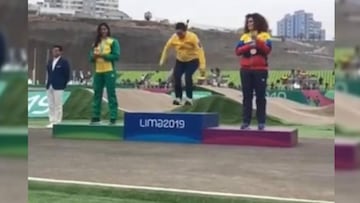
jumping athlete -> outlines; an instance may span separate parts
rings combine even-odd
[[[268,56],[272,49],[271,38],[270,34],[268,32],[268,24],[265,18],[261,14],[256,13],[246,15],[244,33],[242,34],[235,50],[236,55],[239,56],[241,85],[243,94],[243,124],[241,125],[241,129],[248,129],[250,126],[252,115],[252,107],[254,90],[256,97],[256,115],[258,123],[258,130],[264,130],[266,121],[266,93],[268,73]]]
[[[175,48],[176,54],[176,64],[173,71],[175,98],[173,102],[174,105],[180,105],[182,101],[183,94],[182,84],[181,79],[183,74],[185,74],[185,84],[186,96],[185,105],[192,105],[193,91],[193,75],[198,68],[199,68],[201,72],[205,72],[206,63],[204,51],[199,39],[196,34],[187,30],[187,25],[184,23],[177,23],[175,27],[176,33],[172,35],[168,41],[165,46],[162,53],[159,65],[163,66],[166,59],[168,50],[172,47]]]
[[[116,123],[117,118],[118,106],[116,94],[116,71],[115,62],[119,60],[120,54],[120,46],[118,40],[111,36],[110,27],[105,23],[101,23],[97,29],[97,35],[91,51],[90,52],[90,61],[95,65],[95,71],[93,81],[94,96],[93,103],[92,115],[91,124],[100,124],[101,108],[104,87],[106,87],[107,92],[108,102],[110,113],[110,124],[113,125]]]

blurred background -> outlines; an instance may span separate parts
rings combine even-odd
[[[26,108],[27,88],[27,77],[26,73],[27,65],[27,0],[14,0],[8,1],[2,0],[0,3],[0,65],[1,69],[0,74],[0,202],[13,203],[23,203],[27,202],[27,112]]]
[[[344,140],[354,143],[360,143],[360,55],[360,1],[356,0],[336,0],[336,16],[335,20],[336,34],[335,62],[336,74],[335,112],[336,128],[336,139],[338,143]],[[336,172],[335,183],[336,203],[354,203],[359,202],[360,196],[358,191],[360,187],[360,174],[358,170],[353,171],[342,171]]]

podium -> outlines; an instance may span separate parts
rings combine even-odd
[[[157,113],[149,112],[126,112],[124,116],[124,125],[90,125],[87,123],[65,123],[54,125],[53,130],[53,138],[82,139],[109,140],[152,142],[175,143],[203,144],[261,146],[270,147],[295,147],[298,143],[298,130],[293,128],[273,127],[268,127],[264,130],[258,130],[254,127],[249,130],[241,130],[240,127],[228,127],[220,126],[218,113],[190,113],[186,112],[182,113],[172,112],[165,113],[161,112]]]
[[[28,130],[27,126],[18,126],[14,127],[1,127],[0,130],[0,156],[3,157],[16,157],[27,158],[28,154]]]
[[[123,125],[110,125],[106,124],[92,125],[85,123],[65,123],[55,124],[52,130],[54,138],[73,139],[77,139],[98,140],[123,140],[123,133],[124,129]]]
[[[258,130],[255,128],[247,130],[240,130],[240,127],[218,127],[214,128],[209,128],[204,130],[204,134],[203,141],[204,144],[210,144],[233,145],[240,145],[257,146],[280,147],[293,147],[297,145],[298,141],[298,133],[297,129],[273,127],[269,127],[264,130]]]
[[[210,127],[215,127],[219,125],[219,118],[217,113],[174,113],[125,113],[125,118],[124,139],[127,141],[136,141],[159,142],[184,143],[201,143],[203,130]]]
[[[337,138],[335,141],[335,169],[338,170],[349,170],[360,169],[360,141],[356,140],[348,139],[343,139]]]

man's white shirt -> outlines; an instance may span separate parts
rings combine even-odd
[[[55,68],[57,63],[61,57],[62,56],[57,56],[59,57],[54,58],[52,62],[52,70],[53,72]],[[52,87],[51,83],[49,88],[53,88]]]
[[[52,66],[52,70],[54,70],[57,63],[61,57],[62,56],[58,56],[58,57],[53,59]]]

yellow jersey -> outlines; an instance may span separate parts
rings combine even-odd
[[[110,37],[101,41],[98,45],[98,46],[93,49],[93,51],[92,58],[94,54],[99,54],[103,56],[103,57],[96,58],[95,63],[95,71],[98,73],[102,73],[107,72],[114,71],[114,62],[118,60],[119,59],[120,51],[120,47],[119,42],[115,39]]]
[[[184,38],[180,38],[175,34],[173,34],[167,42],[165,46],[161,55],[161,57],[159,65],[162,66],[164,63],[167,57],[167,53],[169,49],[170,48],[174,48],[176,52],[176,59],[182,62],[187,62],[195,59],[199,59],[199,68],[203,70],[206,66],[205,54],[202,46],[198,37],[195,33],[188,31],[187,30]]]

